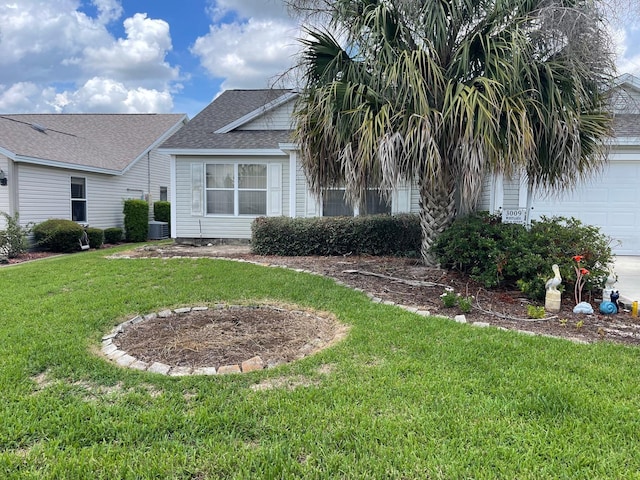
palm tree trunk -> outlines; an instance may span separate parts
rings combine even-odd
[[[421,251],[421,255],[424,263],[428,265],[436,265],[437,261],[433,257],[430,250],[437,236],[441,233],[453,222],[456,213],[455,200],[455,191],[454,182],[442,182],[432,183],[428,181],[424,181],[419,184],[420,200],[420,210],[419,214],[422,234]]]

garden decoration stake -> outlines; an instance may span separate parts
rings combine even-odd
[[[558,265],[556,264],[551,266],[555,276],[551,278],[545,284],[546,291],[545,298],[545,310],[555,313],[559,312],[561,307],[561,293],[557,287],[561,284],[562,280]]]
[[[583,259],[585,257],[581,255],[577,255],[572,258],[577,263],[574,267],[576,274],[576,279],[574,289],[574,296],[576,304],[573,310],[574,313],[580,313],[593,314],[593,307],[587,302],[582,302],[582,290],[586,281],[585,276],[589,274],[589,270],[581,266],[580,263]]]

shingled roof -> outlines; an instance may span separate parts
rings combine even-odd
[[[228,131],[225,127],[233,126],[234,122],[247,117],[257,116],[268,111],[270,106],[291,100],[294,96],[293,90],[285,89],[258,89],[254,90],[228,90],[224,92],[190,121],[184,128],[177,132],[164,143],[161,148],[171,150],[208,150],[241,149],[277,149],[279,144],[291,142],[291,130],[238,130],[232,129]]]
[[[184,114],[17,114],[15,115],[0,115],[0,152],[17,162],[39,163],[47,165],[108,173],[119,174],[149,150],[163,141],[174,127],[187,119]]]

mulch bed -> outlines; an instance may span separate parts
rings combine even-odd
[[[416,259],[388,257],[285,257],[252,255],[244,246],[222,246],[194,247],[178,245],[142,247],[115,255],[128,258],[221,257],[241,259],[261,264],[283,266],[310,271],[336,279],[353,288],[359,288],[380,300],[417,308],[452,318],[461,313],[456,307],[445,308],[440,297],[447,285],[464,296],[474,296],[473,310],[465,315],[467,322],[480,322],[497,327],[565,338],[581,342],[612,342],[630,345],[640,345],[640,321],[626,310],[612,316],[599,314],[597,298],[586,298],[597,312],[592,315],[574,314],[572,295],[565,294],[560,312],[539,320],[527,318],[527,306],[532,303],[517,290],[487,290],[464,275],[423,265]],[[267,362],[287,362],[322,348],[339,336],[340,327],[333,321],[321,325],[308,321],[307,312],[292,312],[285,309],[255,308],[244,310],[212,310],[190,314],[179,321],[163,319],[142,322],[121,337],[121,348],[142,360],[196,367],[240,363],[258,354]]]
[[[640,321],[625,310],[612,316],[598,313],[599,300],[587,297],[596,312],[592,315],[574,314],[572,310],[574,305],[572,295],[564,293],[561,311],[540,320],[528,319],[527,308],[532,302],[525,298],[521,292],[512,290],[488,290],[464,275],[423,265],[419,260],[393,257],[366,257],[356,256],[334,257],[290,257],[254,255],[239,247],[194,247],[178,245],[159,247],[144,247],[122,254],[131,257],[221,257],[236,258],[263,264],[309,270],[341,281],[353,288],[359,288],[383,300],[427,310],[433,314],[453,317],[461,313],[455,308],[445,308],[440,298],[445,286],[450,286],[457,292],[475,297],[472,311],[465,314],[467,322],[482,322],[498,327],[566,338],[587,343],[606,341],[634,345],[640,344]],[[372,273],[380,276],[368,275]]]
[[[167,318],[156,318],[143,321],[124,330],[114,341],[119,349],[147,363],[158,362],[174,366],[193,367],[216,367],[238,364],[258,355],[266,365],[273,366],[289,362],[307,356],[339,339],[344,330],[334,318],[283,306],[260,305],[256,306],[228,306],[174,315]]]

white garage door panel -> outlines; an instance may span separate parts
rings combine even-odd
[[[635,162],[611,162],[603,174],[591,182],[578,186],[573,192],[557,197],[534,197],[532,219],[538,219],[542,216],[555,216],[576,217],[584,223],[600,227],[601,231],[614,239],[612,246],[615,253],[622,255],[640,255],[640,158]]]

